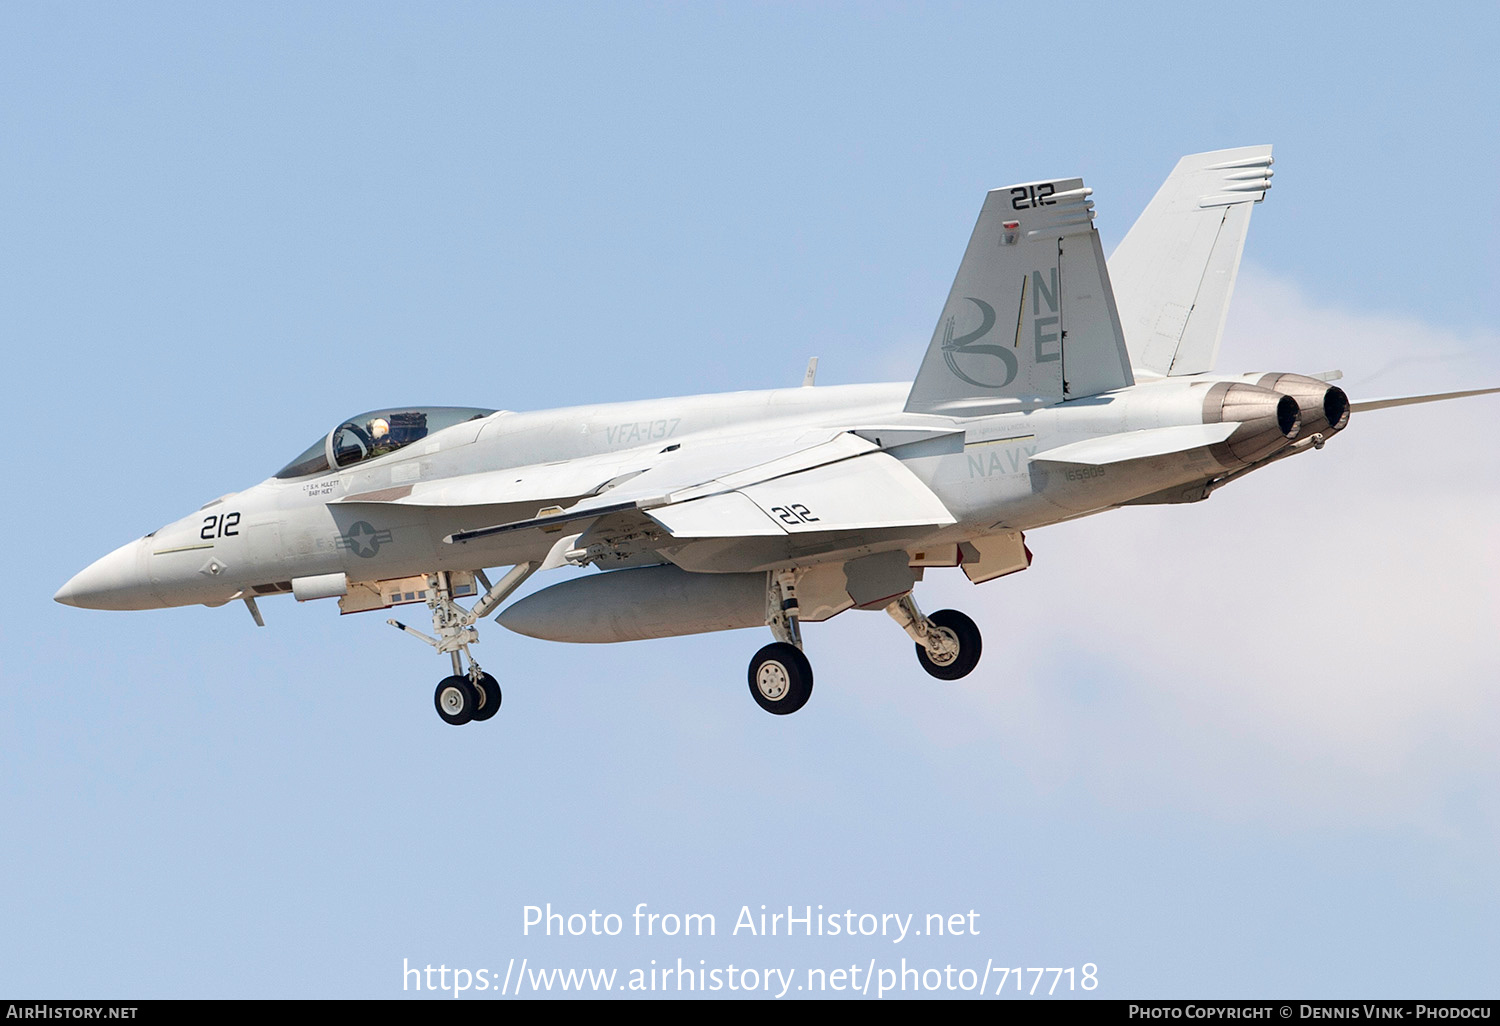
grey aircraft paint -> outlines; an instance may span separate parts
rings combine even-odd
[[[1030,182],[989,193],[913,383],[791,388],[517,413],[437,407],[380,410],[342,422],[274,477],[216,501],[100,558],[57,591],[57,602],[95,609],[140,609],[243,601],[260,624],[259,598],[287,593],[304,600],[336,596],[345,613],[426,604],[435,636],[389,621],[450,657],[453,672],[435,690],[435,707],[450,724],[486,719],[499,708],[499,684],[469,654],[478,621],[496,611],[531,574],[570,565],[606,571],[539,591],[504,611],[499,622],[533,636],[572,641],[612,641],[767,625],[776,640],[756,654],[748,672],[751,697],[771,713],[793,712],[808,700],[813,682],[799,627],[856,607],[885,609],[914,640],[923,669],[946,680],[971,672],[982,651],[978,627],[956,610],[922,614],[911,592],[928,568],[959,567],[977,583],[1026,569],[1032,559],[1023,532],[1128,504],[1196,502],[1249,472],[1322,446],[1348,426],[1351,412],[1499,391],[1491,389],[1353,403],[1330,382],[1299,373],[1210,374],[1252,206],[1269,188],[1270,147],[1248,147],[1183,158],[1107,268],[1081,179]],[[513,568],[491,584],[483,567]],[[1110,279],[1130,283],[1119,304]],[[471,608],[456,599],[484,590]]]

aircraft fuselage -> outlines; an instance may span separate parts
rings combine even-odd
[[[1083,439],[1159,427],[1203,423],[1203,395],[1215,379],[1166,379],[1065,403],[1008,402],[989,415],[958,418],[902,412],[906,383],[781,389],[629,402],[524,413],[503,412],[445,429],[411,446],[348,468],[291,480],[273,478],[219,499],[105,556],[64,585],[58,600],[94,608],[133,609],[228,602],[234,598],[283,592],[294,579],[341,572],[355,582],[542,560],[556,539],[535,530],[456,546],[443,540],[452,533],[536,515],[537,498],[450,509],[340,502],[413,484],[618,453],[624,465],[632,451],[692,445],[706,438],[802,427],[810,433],[857,430],[896,456],[943,501],[957,523],[918,535],[900,532],[799,556],[782,545],[750,546],[738,561],[686,568],[734,573],[792,561],[807,563],[848,558],[849,554],[948,543],[998,531],[1034,529],[1223,474],[1226,467],[1205,447],[1115,466],[1043,467],[1033,456]]]

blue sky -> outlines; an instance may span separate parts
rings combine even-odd
[[[1354,396],[1500,383],[1496,171],[1500,166],[1493,7],[1417,19],[1402,5],[1131,8],[1119,5],[8,5],[0,13],[0,298],[12,491],[0,514],[11,544],[0,603],[0,993],[34,996],[398,996],[402,961],[503,970],[509,959],[626,968],[667,960],[828,966],[857,961],[1100,967],[1101,996],[1494,996],[1497,984],[1500,495],[1494,399],[1371,414],[1322,452],[1260,473],[1200,506],[1124,511],[1033,533],[1031,571],[978,589],[934,572],[918,592],[924,606],[966,608],[987,632],[984,662],[963,685],[936,686],[886,617],[850,613],[807,632],[818,692],[789,720],[763,715],[744,694],[744,665],[764,631],[595,648],[548,645],[488,627],[478,654],[506,687],[503,713],[484,727],[446,728],[430,706],[440,662],[372,617],[338,618],[329,603],[266,602],[263,632],[238,608],[102,614],[54,605],[52,591],[95,557],[223,493],[260,481],[353,411],[413,402],[523,409],[797,383],[812,354],[826,384],[912,375],[987,187],[1074,173],[1092,186],[1109,250],[1182,152],[1272,141],[1276,185],[1255,216],[1220,368],[1344,372]],[[907,942],[723,937],[741,904],[908,913],[980,911],[981,937]],[[549,902],[565,910],[714,912],[722,934],[711,941],[522,938],[522,906]]]

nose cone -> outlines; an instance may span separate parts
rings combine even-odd
[[[137,540],[120,547],[79,572],[58,590],[53,599],[59,603],[84,608],[121,610],[155,608],[161,604],[151,592],[151,584],[145,566],[145,540]]]

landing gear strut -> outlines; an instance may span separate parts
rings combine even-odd
[[[487,720],[497,713],[502,701],[501,689],[495,678],[482,670],[469,651],[469,646],[479,642],[475,622],[489,614],[539,568],[541,564],[533,562],[518,565],[492,586],[480,570],[475,573],[488,590],[468,611],[454,601],[449,573],[444,570],[428,576],[428,605],[437,637],[429,636],[393,619],[386,621],[398,629],[423,641],[451,658],[452,674],[440,681],[434,694],[434,703],[440,717],[449,724],[456,725]]]
[[[957,680],[969,674],[976,666],[982,652],[982,641],[979,629],[969,617],[956,610],[946,609],[937,611],[929,617],[922,614],[910,592],[885,606],[885,611],[914,639],[919,664],[933,677],[944,680]]]
[[[768,573],[766,621],[776,640],[758,651],[750,663],[748,677],[750,694],[761,708],[779,716],[800,710],[811,696],[813,681],[812,667],[802,650],[797,593],[798,572],[792,569]],[[942,680],[958,680],[974,670],[983,651],[980,630],[970,618],[957,610],[945,609],[925,616],[909,590],[883,607],[914,641],[919,663],[928,674]]]
[[[803,653],[796,593],[796,571],[774,571],[768,575],[766,621],[777,641],[760,649],[750,662],[748,678],[750,694],[761,708],[773,714],[784,715],[798,711],[807,703],[813,688],[813,671],[810,663]]]

